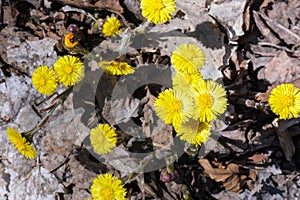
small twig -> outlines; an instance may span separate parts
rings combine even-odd
[[[273,47],[277,49],[279,49],[292,53],[295,51],[289,49],[286,47],[285,47],[275,44],[267,42],[259,42],[258,45],[264,46],[268,46]]]
[[[254,54],[265,57],[274,57],[278,54],[277,53],[273,53],[263,52],[253,51]]]
[[[62,8],[63,12],[76,12],[81,13],[92,19],[94,21],[96,21],[96,19],[89,13],[82,9],[72,7],[68,5],[67,5],[63,7]]]

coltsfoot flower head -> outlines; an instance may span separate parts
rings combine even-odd
[[[210,81],[205,81],[199,82],[199,84],[195,87],[194,94],[195,101],[194,108],[193,119],[199,119],[201,123],[202,122],[209,122],[212,120],[216,119],[217,117],[225,112],[227,105],[226,91],[225,90],[221,85],[213,81],[209,80]]]
[[[120,30],[121,23],[120,22],[116,17],[110,17],[103,23],[102,28],[102,34],[107,37],[111,37],[119,34]]]
[[[63,42],[65,46],[66,47],[71,49],[77,46],[78,42],[79,41],[76,41],[74,34],[71,32],[67,33],[64,37],[64,41]]]
[[[46,66],[40,66],[33,72],[32,77],[32,83],[34,87],[35,87],[37,91],[44,95],[49,95],[54,93],[58,85],[56,79],[56,75],[54,71],[48,67]]]
[[[156,100],[155,100],[154,104],[154,108],[157,115],[167,124],[171,124],[175,127],[177,127],[183,122],[187,121],[188,117],[191,115],[193,106],[193,101],[191,97],[181,92],[180,90],[166,89],[165,91],[161,92]]]
[[[135,69],[126,62],[110,61],[102,61],[98,64],[101,69],[105,70],[105,72],[110,74],[113,75],[119,75],[117,76],[131,74],[135,72]]]
[[[107,124],[99,124],[99,125],[91,130],[90,134],[90,138],[91,144],[95,151],[96,152],[100,154],[105,154],[111,152],[114,147],[116,147],[117,139],[117,135],[114,129]]]
[[[92,184],[91,187],[91,194],[93,198],[93,200],[126,200],[126,193],[127,193],[123,183],[118,179],[110,174],[101,174],[96,178],[94,179]]]
[[[147,17],[148,21],[152,22],[155,24],[159,24],[164,23],[171,19],[173,14],[176,9],[175,2],[174,0],[141,0],[141,6],[142,14],[146,19]]]
[[[58,76],[58,78],[59,82],[63,84],[65,86],[72,86],[79,82],[83,77],[84,75],[84,66],[80,59],[74,56],[62,56],[64,57],[60,57],[54,64],[54,69]]]
[[[173,86],[174,89],[179,90],[180,90],[187,95],[191,95],[193,92],[193,87],[195,87],[200,81],[204,81],[202,78],[202,74],[198,72],[191,74],[180,73],[176,73],[173,78],[172,82]]]
[[[188,74],[192,74],[198,72],[199,69],[204,66],[206,58],[203,52],[200,48],[193,44],[182,44],[176,48],[172,54],[171,59],[171,61],[177,71],[180,72]]]
[[[8,137],[8,139],[21,154],[25,157],[31,159],[35,158],[37,153],[36,152],[32,144],[24,137],[23,137],[21,133],[20,133],[16,130],[10,127],[8,127],[6,131],[7,131]]]
[[[184,123],[182,123],[176,131],[177,131],[177,136],[179,136],[181,140],[187,141],[188,143],[193,144],[197,147],[198,146],[207,141],[209,136],[210,136],[210,127],[211,127],[210,123],[206,122],[200,122],[197,120],[190,119],[190,120]]]
[[[281,84],[272,90],[270,95],[269,100],[270,107],[273,112],[278,115],[280,119],[295,118],[297,118],[300,113],[300,89],[296,87],[292,84]]]

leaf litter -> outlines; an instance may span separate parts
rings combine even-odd
[[[157,72],[164,73],[154,81],[169,86],[173,72],[169,68],[170,64],[169,57],[177,45],[184,43],[192,43],[202,47],[208,59],[206,63],[208,70],[203,71],[204,77],[222,81],[228,91],[229,106],[224,116],[226,123],[215,123],[215,137],[200,149],[207,153],[194,156],[185,154],[176,159],[175,169],[176,177],[169,183],[163,183],[158,179],[160,172],[156,171],[137,176],[131,179],[129,194],[132,199],[154,198],[183,199],[188,193],[195,199],[233,199],[294,199],[300,196],[299,159],[299,119],[275,122],[275,117],[264,107],[271,90],[279,84],[289,82],[299,86],[299,76],[300,6],[298,0],[282,1],[266,0],[262,1],[250,0],[236,1],[232,0],[220,1],[178,1],[178,8],[175,16],[169,23],[153,27],[143,40],[146,48],[136,48],[142,46],[133,40],[133,44],[122,43],[123,47],[127,45],[134,48],[120,49],[135,66],[146,64],[155,67],[162,63],[167,63],[167,67]],[[1,77],[0,81],[1,103],[1,132],[5,133],[4,127],[12,123],[12,119],[18,118],[17,123],[24,123],[27,111],[34,119],[35,113],[28,111],[35,100],[27,97],[31,94],[38,98],[31,87],[29,78],[35,66],[50,63],[63,53],[61,38],[66,32],[68,23],[78,23],[82,30],[92,20],[85,14],[73,12],[63,12],[63,6],[70,6],[69,10],[80,9],[86,13],[97,13],[104,18],[112,13],[123,17],[131,27],[140,24],[142,20],[139,8],[139,1],[120,1],[112,0],[90,1],[78,1],[60,0],[39,2],[41,1],[23,1],[24,7],[1,1],[3,16],[0,36],[1,46],[0,57]],[[2,174],[0,182],[5,184],[0,193],[14,199],[15,193],[9,191],[14,188],[18,191],[25,191],[24,187],[33,190],[36,182],[40,186],[48,184],[44,191],[35,193],[40,199],[52,198],[53,193],[63,199],[88,199],[91,180],[100,172],[119,173],[110,166],[106,166],[93,158],[82,143],[84,136],[88,135],[89,127],[80,121],[91,116],[88,110],[74,109],[72,98],[65,102],[67,106],[56,113],[55,118],[38,138],[42,144],[39,173],[37,163],[20,161],[13,165],[16,155],[7,150],[8,146],[5,138],[1,136],[1,143],[5,144],[1,149],[1,170]],[[98,113],[94,113],[92,121],[103,119],[113,125],[123,125],[133,121],[141,126],[137,129],[132,129],[130,133],[138,132],[151,137],[151,141],[141,140],[129,141],[135,147],[146,148],[171,149],[174,142],[172,127],[164,124],[153,114],[153,102],[161,90],[158,86],[143,84],[143,80],[149,80],[151,76],[137,71],[137,76],[128,77],[121,80],[134,83],[137,90],[131,97],[112,99],[110,90],[116,83],[115,78],[107,77],[97,86]],[[132,161],[124,146],[113,153],[112,166],[140,168],[138,161]],[[95,38],[95,43],[115,49],[118,44],[87,31],[85,37]],[[94,106],[93,99],[87,98],[82,102]],[[120,90],[131,92],[126,85],[120,86]],[[66,129],[59,124],[63,122],[71,125]],[[95,46],[92,41],[80,44]],[[19,169],[20,165],[28,165],[23,169]],[[18,97],[14,93],[20,90]],[[81,90],[87,88],[82,85]],[[45,183],[46,179],[52,183]],[[131,162],[128,166],[122,165]],[[15,182],[22,183],[16,186]],[[17,175],[14,170],[22,175]]]

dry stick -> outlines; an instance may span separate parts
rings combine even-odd
[[[300,41],[300,36],[296,34],[287,28],[282,25],[278,23],[277,23],[273,25],[275,25],[275,26],[287,33],[291,36],[295,38],[299,41]],[[267,16],[262,14],[263,13],[259,13],[259,15],[263,17],[265,20],[270,22],[273,23],[273,20],[268,17]]]
[[[66,6],[62,7],[63,12],[76,12],[81,13],[92,19],[94,21],[96,21],[96,19],[89,13],[82,9],[72,7],[68,5],[64,5]]]
[[[75,12],[82,13],[93,20],[96,21],[96,19],[89,13],[82,9],[76,8],[74,8],[68,5],[67,5],[62,8],[62,10],[65,12]],[[127,22],[124,16],[120,13],[119,12],[108,9],[105,9],[108,11],[114,13],[119,16],[120,16],[124,24],[127,28],[131,29],[130,25]]]
[[[285,47],[275,44],[267,42],[258,42],[258,45],[264,46],[268,46],[273,47],[277,49],[286,51],[292,53],[295,51],[289,49],[286,47]]]
[[[46,108],[42,109],[42,111],[48,111],[46,115],[42,120],[42,121],[38,123],[35,127],[30,130],[26,132],[25,132],[27,136],[28,133],[28,137],[33,137],[33,135],[39,131],[45,124],[49,119],[50,117],[59,105],[63,105],[63,104],[66,99],[70,94],[73,90],[73,86],[70,87],[65,90],[65,91],[60,94],[59,94],[52,100],[53,104]]]

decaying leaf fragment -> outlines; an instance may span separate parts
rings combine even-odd
[[[139,100],[134,98],[134,99],[127,98],[125,99],[119,99],[113,100],[115,101],[105,99],[105,105],[104,105],[102,114],[105,119],[112,125],[115,125],[124,122],[126,123],[131,117],[136,116],[137,108],[139,104]]]
[[[259,71],[258,76],[258,78],[266,79],[269,83],[274,84],[278,84],[286,82],[290,82],[300,77],[300,73],[299,69],[300,63],[299,59],[292,57],[289,56],[286,51],[281,51],[269,61],[263,69]]]
[[[228,35],[230,39],[235,40],[240,36],[244,35],[243,27],[244,21],[244,12],[246,8],[247,2],[247,0],[241,0],[239,1],[227,1],[219,4],[213,3],[212,2],[211,7],[209,13],[212,17],[216,19],[219,23],[223,25],[226,30]]]
[[[96,1],[93,5],[92,1],[80,0],[72,1],[74,0],[53,0],[53,2],[56,2],[69,5],[78,7],[83,8],[97,9],[101,10],[106,9],[114,11],[114,12],[123,13],[123,9],[119,2],[119,0],[102,0]]]
[[[255,172],[251,170],[247,172],[249,173],[247,174],[243,173],[238,165],[233,163],[228,164],[226,168],[224,165],[223,167],[221,163],[217,163],[219,167],[215,168],[211,165],[207,159],[199,159],[198,161],[200,164],[204,169],[204,171],[205,175],[209,176],[209,177],[217,182],[221,182],[226,189],[231,191],[240,193],[244,189],[242,189],[248,179],[255,181],[256,177],[256,176]],[[244,168],[243,171],[245,170]]]

